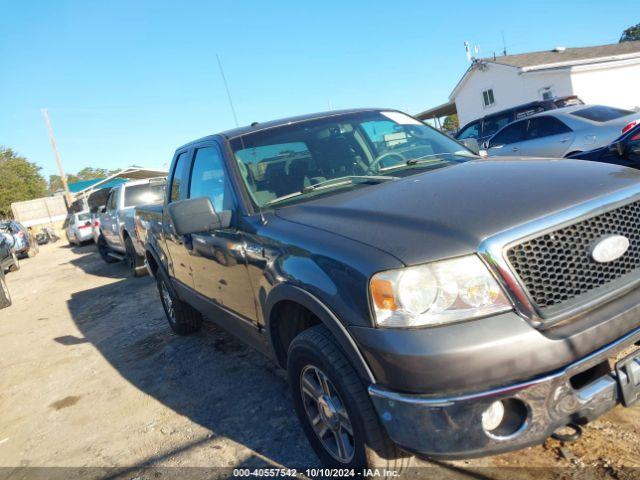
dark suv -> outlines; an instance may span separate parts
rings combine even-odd
[[[544,111],[576,105],[581,105],[584,103],[576,96],[566,96],[546,100],[536,101],[510,108],[484,117],[469,123],[459,130],[455,137],[460,141],[471,138],[475,138],[480,146],[491,138],[496,132],[515,120],[519,120]]]
[[[540,443],[566,424],[588,422],[621,402],[630,406],[640,394],[640,171],[596,162],[511,159],[481,159],[450,138],[397,111],[371,109],[324,113],[259,124],[202,138],[176,149],[163,204],[136,207],[135,223],[170,326],[178,334],[197,332],[205,316],[219,323],[287,369],[295,409],[312,446],[325,465],[349,467],[405,465],[413,452],[431,457],[460,458],[488,455]]]

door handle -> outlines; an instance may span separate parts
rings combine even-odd
[[[563,138],[565,139],[560,140],[560,143],[566,143],[571,139],[567,138]]]
[[[512,151],[515,152],[517,152],[521,149],[518,147],[512,147]]]

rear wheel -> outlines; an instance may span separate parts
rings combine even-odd
[[[413,457],[395,446],[380,423],[364,385],[328,330],[322,324],[303,331],[291,343],[288,353],[287,369],[295,410],[310,443],[324,465],[333,468],[384,468],[399,471],[409,466]]]
[[[144,268],[144,260],[137,254],[131,238],[127,236],[125,240],[126,257],[128,266],[129,272],[132,277],[139,277],[144,276],[146,272]]]
[[[8,307],[12,304],[4,273],[0,272],[0,309]]]
[[[103,235],[100,234],[97,245],[98,250],[101,257],[106,263],[113,263],[119,260],[109,255],[110,251],[109,247],[107,245]]]
[[[185,335],[193,333],[201,329],[202,321],[202,314],[192,307],[178,298],[173,290],[167,283],[163,275],[160,272],[157,276],[157,283],[160,296],[163,307],[170,326],[174,332],[180,335]]]

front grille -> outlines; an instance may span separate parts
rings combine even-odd
[[[526,241],[507,250],[507,258],[525,286],[529,294],[541,313],[548,314],[577,304],[627,282],[640,264],[640,202],[635,202]],[[611,234],[623,235],[629,239],[630,245],[626,253],[618,259],[607,263],[597,263],[591,257],[590,250],[596,240]]]

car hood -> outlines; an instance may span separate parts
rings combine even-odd
[[[477,160],[411,176],[377,185],[361,187],[278,209],[277,215],[285,220],[328,231],[371,246],[389,253],[408,265],[476,252],[481,242],[494,234],[593,199],[640,183],[640,171],[614,165],[576,160],[504,159]]]

